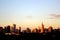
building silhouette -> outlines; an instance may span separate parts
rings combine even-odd
[[[10,33],[10,25],[8,25],[7,28],[7,33]]]
[[[22,30],[22,33],[27,33],[27,31],[26,30]]]
[[[21,32],[21,27],[19,27],[19,35]]]
[[[53,29],[51,25],[48,29],[48,32],[52,32]]]
[[[7,33],[7,27],[4,27],[3,32],[6,33]]]
[[[13,31],[16,32],[16,24],[13,24]]]
[[[0,33],[3,32],[3,27],[0,27]]]
[[[41,33],[41,28],[42,27],[38,26],[38,32]]]
[[[41,33],[44,33],[44,24],[42,22]]]
[[[45,27],[44,30],[45,32],[43,33],[47,33],[48,31],[47,27],[46,29]]]
[[[26,29],[27,33],[31,33],[31,29],[29,28]]]
[[[35,27],[32,31],[32,33],[38,33],[40,31],[36,28]]]

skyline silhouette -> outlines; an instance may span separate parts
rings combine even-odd
[[[10,25],[5,26],[4,28],[0,26],[0,33],[5,33],[3,34],[5,35],[20,35],[22,33],[40,33],[41,35],[41,32],[44,36],[45,33],[49,33],[50,31],[50,33],[54,31],[52,30],[56,30],[60,32],[60,28],[56,29],[52,29],[54,28],[51,26],[50,26],[47,28],[45,28],[43,23],[42,22],[42,27],[38,26],[38,28],[30,29],[29,27],[25,28],[27,29],[21,30],[21,25],[18,30],[16,27],[17,27],[16,24],[15,25],[14,23],[12,28]],[[1,35],[2,34],[0,34],[0,35]]]
[[[36,27],[32,29],[30,27],[26,27],[26,29],[24,29],[22,30],[22,27],[23,26],[20,26],[17,28],[16,24],[13,24],[13,26],[8,25],[4,26],[5,27],[0,26],[2,28],[6,28],[6,26],[8,30],[13,30],[17,29],[17,30],[21,29],[20,31],[21,31],[28,29],[27,30],[31,29],[32,32],[34,29],[40,29],[41,32],[44,32],[45,26],[42,22],[41,26]],[[45,29],[49,29],[49,31],[52,29],[59,29],[60,27],[56,28],[54,28],[51,26],[50,26],[47,28]],[[50,28],[51,28],[51,29],[50,30]]]
[[[0,0],[0,40],[11,40],[9,39],[14,40],[57,40],[55,39],[60,40],[60,0]]]
[[[47,40],[51,39],[56,40],[54,39],[60,39],[59,36],[60,38],[60,28],[56,29],[52,29],[54,28],[51,26],[50,26],[47,28],[45,28],[43,23],[42,22],[42,27],[38,26],[38,28],[30,29],[28,26],[26,29],[22,30],[20,25],[18,30],[16,27],[17,27],[16,24],[13,24],[12,28],[10,25],[5,26],[4,28],[0,26],[0,36],[1,38],[0,39],[8,39],[6,38],[10,39],[21,40],[27,39],[25,40],[33,40],[31,39],[35,40],[39,39],[40,40]],[[58,37],[59,38],[57,38],[57,37]]]
[[[56,28],[55,28],[54,27],[50,25],[45,27],[45,25],[43,23],[43,22],[39,25],[35,25],[31,27],[29,26],[25,26],[24,28],[24,24],[23,26],[19,25],[17,26],[16,24],[10,25],[8,25],[8,24],[4,26],[0,26],[1,27],[5,28],[7,25],[11,27],[16,26],[15,28],[19,29],[20,26],[22,29],[23,30],[27,29],[26,28],[35,29],[33,28],[38,28],[38,27],[42,28],[43,25],[45,29],[46,28],[49,28],[50,26],[54,28],[53,29],[56,29],[60,28],[60,26]]]

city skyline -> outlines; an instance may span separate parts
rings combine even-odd
[[[0,27],[5,28],[6,27],[10,27],[10,31],[12,29],[13,30],[17,29],[26,30],[28,28],[32,30],[35,29],[41,29],[42,31],[40,32],[43,32],[45,28],[46,29],[50,29],[48,28],[56,29],[60,29],[60,27],[55,28],[52,26],[45,27],[45,26],[42,22],[40,26],[38,25],[39,26],[34,26],[34,29],[33,27],[32,29],[33,25],[31,28],[30,26],[24,27],[19,25],[18,27],[16,24],[15,24],[3,26],[0,26]]]
[[[56,28],[60,27],[60,0],[0,0],[0,26],[4,26],[3,27],[7,25],[17,24],[17,26],[22,26],[22,28],[27,28],[25,27],[34,28],[40,26],[41,26],[42,21],[44,25],[47,29],[49,26],[53,26],[51,27]]]

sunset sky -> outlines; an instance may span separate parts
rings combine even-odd
[[[34,28],[38,26],[41,26],[42,21],[45,26],[46,27],[53,26],[55,28],[60,27],[60,0],[0,0],[0,26],[3,26],[17,24],[19,27],[19,25],[23,27],[21,28],[27,28],[25,27]]]

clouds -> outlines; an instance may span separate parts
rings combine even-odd
[[[26,18],[32,18],[32,16],[26,16]]]
[[[51,16],[56,17],[60,17],[60,14],[51,14]]]
[[[60,19],[60,14],[50,14],[50,19]]]

